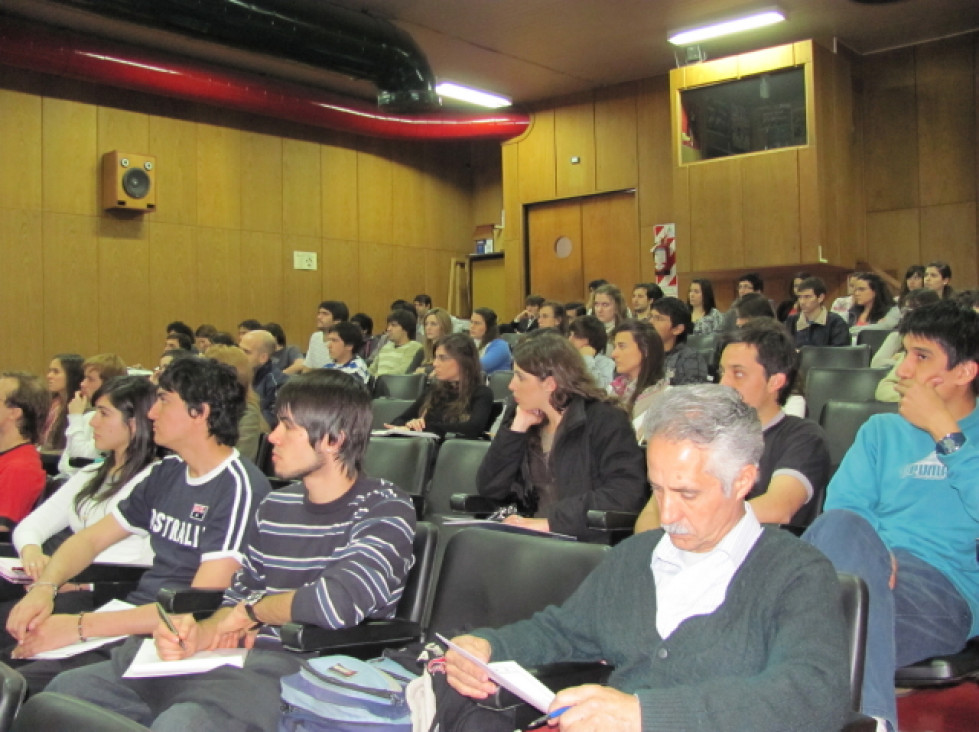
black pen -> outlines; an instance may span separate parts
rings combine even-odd
[[[167,627],[178,639],[178,643],[182,649],[186,650],[186,646],[182,638],[180,637],[178,632],[171,619],[163,607],[158,601],[155,604],[159,616],[161,620]]]

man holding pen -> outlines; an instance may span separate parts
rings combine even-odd
[[[791,718],[794,730],[839,731],[850,707],[847,640],[836,575],[828,561],[787,532],[760,526],[745,498],[754,484],[763,445],[759,419],[732,388],[708,384],[677,387],[663,394],[648,412],[645,427],[649,475],[663,528],[638,534],[617,546],[561,607],[552,606],[528,619],[497,629],[481,629],[453,641],[483,660],[514,660],[526,666],[568,661],[606,661],[613,667],[608,686],[588,685],[561,690],[552,702],[550,723],[565,732],[596,730],[611,732],[693,729],[743,731],[783,730]],[[480,700],[496,689],[477,665],[452,650],[446,655],[448,683],[461,694]]]

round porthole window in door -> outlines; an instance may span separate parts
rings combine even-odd
[[[571,254],[573,249],[573,242],[568,236],[561,236],[555,240],[554,246],[555,256],[560,259],[568,258]]]

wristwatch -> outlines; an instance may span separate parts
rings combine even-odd
[[[261,592],[254,592],[245,599],[244,609],[248,617],[255,625],[257,627],[263,624],[255,612],[255,606],[260,600],[264,598],[265,593]]]
[[[966,443],[966,436],[961,432],[952,432],[936,442],[936,452],[940,455],[949,455],[959,450]]]

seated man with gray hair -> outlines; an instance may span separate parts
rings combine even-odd
[[[827,559],[787,532],[759,525],[745,499],[754,484],[763,447],[761,425],[753,409],[730,387],[703,384],[673,388],[662,395],[646,413],[648,474],[663,522],[662,528],[636,535],[618,545],[561,607],[552,606],[528,619],[497,629],[479,629],[454,641],[484,660],[514,660],[526,666],[568,661],[606,661],[614,667],[607,686],[587,685],[565,689],[557,694],[549,710],[569,708],[558,717],[561,730],[592,729],[638,732],[656,730],[785,730],[790,719],[792,730],[840,730],[850,707],[847,639],[837,576]],[[451,650],[446,656],[448,683],[458,692],[479,701],[497,688],[477,666]]]

